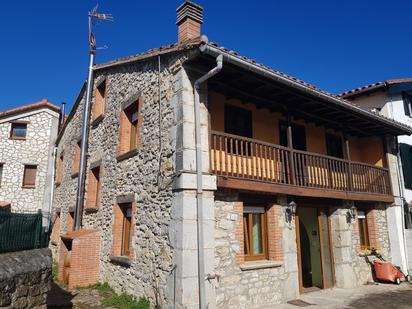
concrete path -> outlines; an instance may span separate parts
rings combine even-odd
[[[277,305],[270,308],[279,309],[319,308],[338,309],[363,309],[367,308],[380,309],[388,309],[392,308],[401,309],[412,309],[412,284],[407,283],[403,283],[399,286],[392,284],[385,284],[367,285],[353,289],[340,289],[336,288],[332,289],[324,290],[302,294],[299,299],[307,303],[311,304],[304,307],[288,304]],[[264,309],[270,309],[268,308],[261,308]]]

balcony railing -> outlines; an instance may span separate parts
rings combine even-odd
[[[388,169],[379,167],[369,164],[361,163],[303,151],[289,149],[289,148],[252,139],[214,131],[211,135],[211,143],[210,160],[211,172],[217,175],[229,177],[302,187],[374,194],[391,195],[391,189]]]

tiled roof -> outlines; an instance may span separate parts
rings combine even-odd
[[[94,67],[96,70],[108,67],[124,64],[132,62],[138,61],[159,55],[164,54],[191,49],[200,45],[201,43],[200,38],[197,38],[183,44],[173,44],[161,46],[157,48],[153,48],[143,52],[130,56],[120,58],[100,64],[96,64]]]
[[[192,49],[201,45],[206,44],[217,49],[222,52],[238,58],[251,64],[283,78],[293,83],[298,84],[309,90],[325,96],[330,100],[350,109],[399,128],[412,132],[412,128],[404,124],[383,116],[377,113],[365,110],[359,106],[350,101],[346,100],[346,98],[340,95],[334,95],[302,80],[274,69],[263,64],[258,63],[256,60],[240,55],[235,51],[231,50],[213,42],[204,42],[201,37],[193,40],[185,44],[175,44],[163,46],[149,50],[133,56],[122,58],[101,64],[95,65],[95,69],[99,69],[119,65],[142,60],[162,54]],[[412,81],[412,79],[398,79],[396,80],[390,80],[383,82],[388,84],[403,83]],[[376,85],[381,85],[378,82]]]
[[[36,102],[26,105],[0,112],[0,117],[3,117],[12,115],[24,112],[35,109],[40,109],[38,108],[46,107],[53,110],[57,112],[60,112],[60,108],[57,106],[51,103],[46,99],[42,99],[41,101]]]
[[[387,87],[389,85],[408,83],[412,82],[412,78],[405,78],[401,79],[393,79],[375,83],[361,87],[347,91],[337,95],[339,97],[348,98],[354,95],[359,95],[365,93],[369,93],[369,92],[377,90],[381,88]]]

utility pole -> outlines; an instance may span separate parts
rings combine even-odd
[[[113,19],[112,14],[107,14],[97,13],[97,4],[88,14],[88,23],[89,45],[89,62],[86,95],[83,113],[82,128],[81,141],[80,162],[79,166],[78,177],[74,223],[74,230],[80,230],[82,223],[82,219],[84,199],[85,174],[86,161],[88,130],[88,124],[90,116],[90,105],[93,83],[93,68],[95,55],[97,50],[95,37],[92,28],[93,24],[99,21],[112,21]]]

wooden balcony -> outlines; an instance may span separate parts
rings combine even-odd
[[[211,135],[210,146],[210,162],[211,172],[218,176],[218,186],[236,189],[278,193],[303,196],[333,198],[354,200],[392,202],[393,199],[388,169],[368,164],[302,151],[294,150],[289,148],[252,139],[213,131]]]

